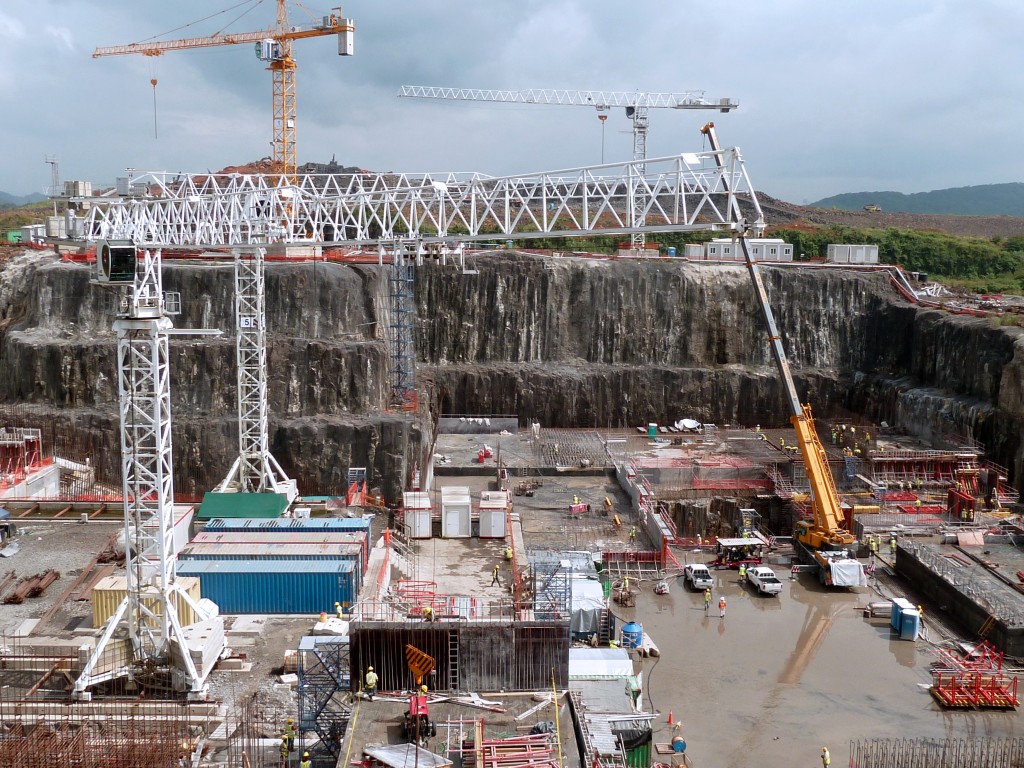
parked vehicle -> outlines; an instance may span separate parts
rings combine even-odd
[[[713,586],[713,579],[710,571],[706,565],[702,564],[687,564],[684,569],[684,579],[689,584],[692,589],[702,591]]]
[[[782,583],[778,578],[772,569],[766,566],[754,566],[746,569],[746,580],[762,594],[773,595],[778,595],[782,590]]]

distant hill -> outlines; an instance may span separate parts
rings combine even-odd
[[[890,191],[847,193],[828,197],[811,204],[814,207],[861,211],[866,206],[877,205],[885,212],[901,212],[923,214],[968,215],[1003,215],[1024,217],[1024,183],[1005,183],[952,188],[911,194]]]
[[[42,201],[48,199],[43,195],[35,193],[29,195],[21,196],[13,195],[0,191],[0,207],[18,207],[32,203]]]

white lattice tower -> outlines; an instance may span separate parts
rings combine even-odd
[[[285,494],[290,503],[297,495],[296,483],[288,477],[271,453],[269,447],[269,423],[265,296],[265,249],[260,247],[233,248],[234,258],[238,427],[239,431],[239,454],[217,491],[268,492]]]
[[[145,251],[125,311],[114,323],[117,341],[122,480],[127,586],[126,595],[109,622],[74,687],[75,698],[89,700],[89,687],[104,681],[131,676],[136,663],[167,657],[172,639],[184,650],[188,645],[177,614],[179,602],[187,602],[200,617],[205,613],[176,582],[175,571],[172,450],[168,339],[174,325],[165,313],[162,286],[160,252]],[[206,684],[186,650],[181,656],[186,687],[194,694],[201,694]],[[115,653],[113,662],[104,656],[119,629],[129,639],[132,653],[129,659]]]

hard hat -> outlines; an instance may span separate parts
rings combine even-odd
[[[420,686],[421,691],[425,693],[428,691],[428,687],[425,684]]]
[[[375,670],[374,669],[372,666],[369,666],[367,669],[367,671],[371,672]]]
[[[340,602],[336,601],[334,603],[335,608],[336,607],[340,606]]]
[[[303,753],[303,758],[309,758],[310,756],[308,752],[308,751]]]
[[[294,723],[294,719],[290,717],[287,719],[287,723],[291,724]]]

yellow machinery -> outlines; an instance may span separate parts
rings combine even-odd
[[[341,9],[319,19],[310,27],[295,27],[289,22],[285,0],[278,0],[275,27],[250,32],[224,33],[208,36],[138,43],[96,48],[93,57],[129,54],[159,56],[168,51],[241,44],[254,44],[258,58],[266,63],[272,74],[273,88],[273,155],[274,171],[293,179],[296,173],[296,97],[295,76],[296,64],[292,56],[292,41],[333,34],[338,34],[338,55],[353,55],[354,20],[341,17]],[[156,79],[152,83],[155,90]]]
[[[731,212],[739,227],[736,235],[755,288],[755,292],[766,323],[773,355],[780,373],[799,448],[810,484],[813,521],[798,521],[795,527],[796,538],[819,567],[822,584],[833,585],[834,565],[841,560],[846,573],[843,582],[848,585],[865,583],[860,563],[849,557],[845,549],[857,542],[854,535],[841,527],[843,520],[840,501],[828,463],[827,455],[815,429],[810,406],[800,403],[782,342],[757,264],[751,257],[747,241],[747,233],[736,198],[730,193]],[[712,151],[721,152],[713,123],[709,123],[701,130],[709,139]],[[752,199],[758,217],[753,229],[758,236],[764,227],[758,202]],[[722,158],[720,154],[715,156],[721,168]],[[730,192],[726,177],[726,192]]]

